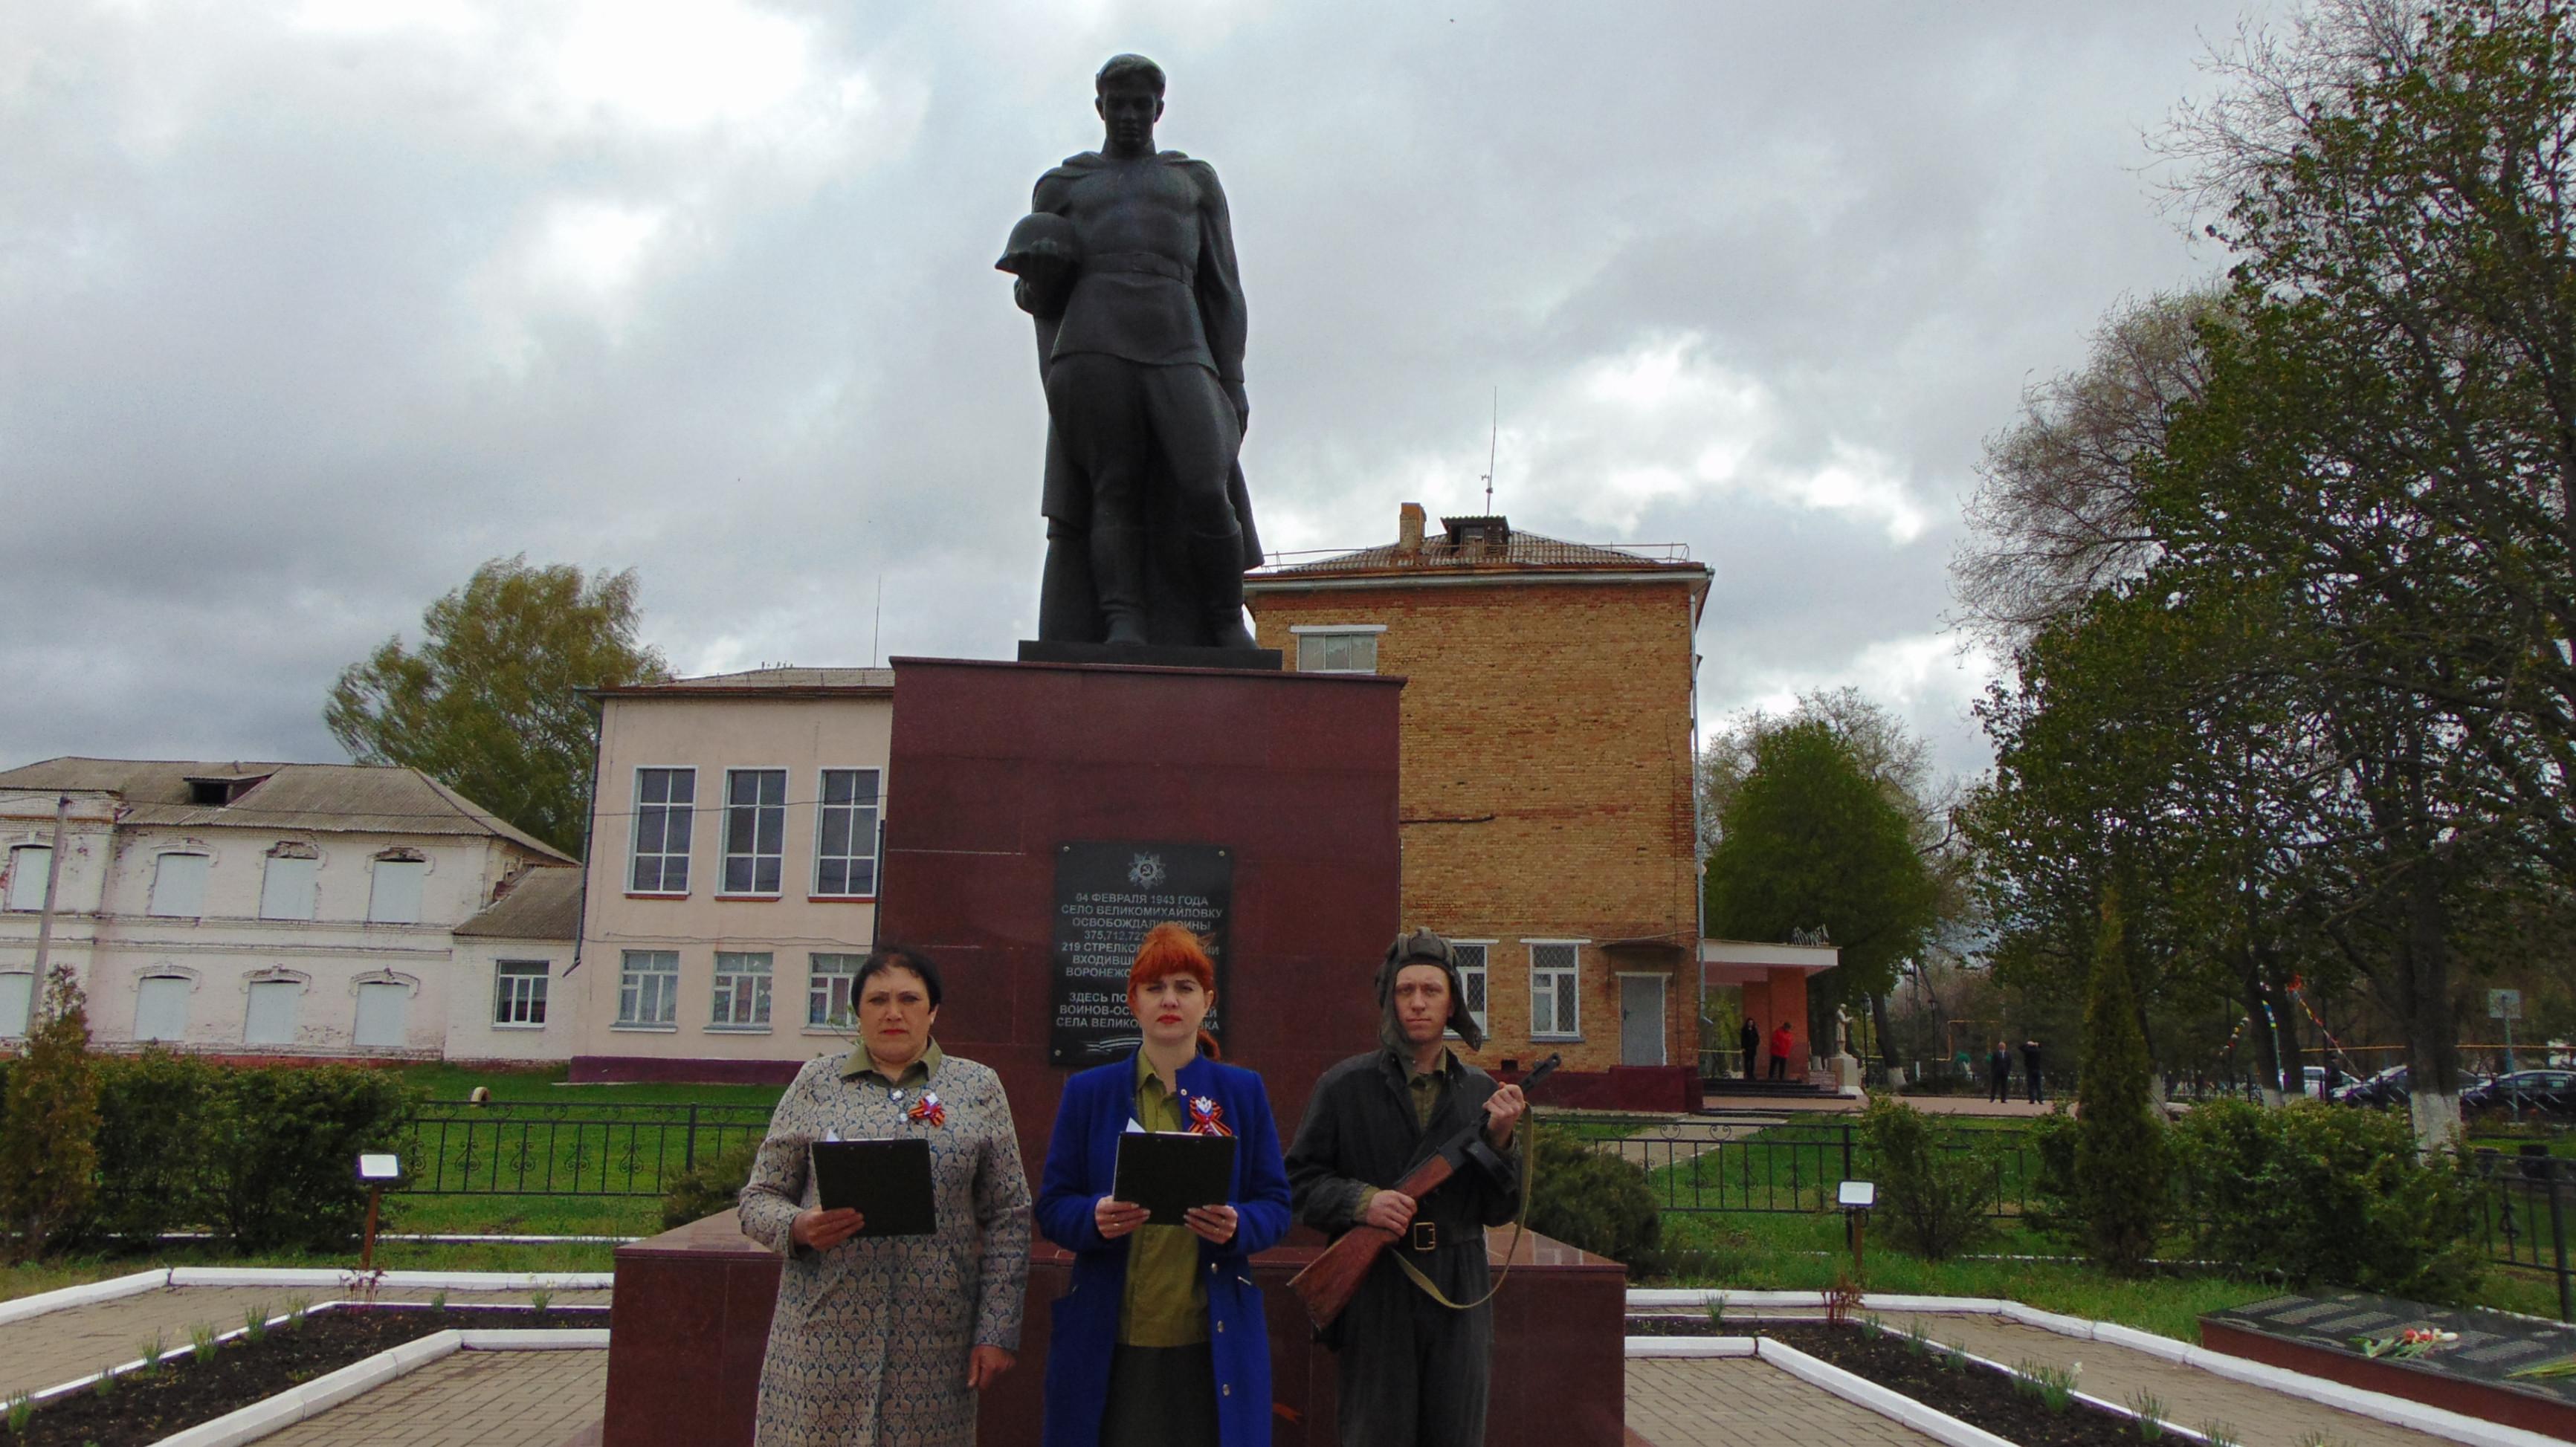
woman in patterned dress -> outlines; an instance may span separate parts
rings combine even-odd
[[[1138,1054],[1078,1073],[1067,1082],[1050,1143],[1037,1212],[1046,1238],[1076,1253],[1071,1287],[1054,1305],[1045,1381],[1044,1447],[1269,1447],[1272,1410],[1270,1367],[1262,1294],[1253,1282],[1248,1258],[1278,1241],[1290,1226],[1290,1195],[1271,1107],[1258,1074],[1213,1060],[1214,1042],[1199,1029],[1214,1000],[1212,966],[1200,940],[1181,924],[1165,923],[1148,933],[1131,967],[1128,1001],[1144,1035]],[[1148,1223],[1146,1209],[1111,1197],[1120,1135],[1136,1128],[1234,1136],[1237,1142],[1229,1203],[1191,1208],[1179,1224]]]
[[[761,1381],[755,1442],[764,1447],[974,1447],[977,1393],[1011,1367],[1017,1346],[1030,1243],[1029,1195],[1005,1092],[989,1067],[943,1054],[930,1036],[941,998],[940,975],[930,960],[909,950],[872,953],[852,986],[861,1039],[847,1054],[810,1061],[781,1098],[739,1202],[742,1230],[785,1258]],[[821,1209],[809,1167],[812,1142],[917,1137],[930,1141],[937,1227],[933,1235],[862,1238],[859,1211]]]

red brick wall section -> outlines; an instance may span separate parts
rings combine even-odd
[[[1409,585],[1260,594],[1252,600],[1260,643],[1297,660],[1293,625],[1379,624],[1378,673],[1407,678],[1401,706],[1403,919],[1457,937],[1490,939],[1489,1044],[1479,1063],[1561,1050],[1567,1070],[1600,1071],[1620,1063],[1618,971],[1667,971],[1665,1061],[1696,1066],[1696,893],[1692,769],[1693,606],[1687,581],[1635,584]],[[1580,939],[1580,1041],[1530,1042],[1530,939]],[[1600,945],[1620,938],[1670,941],[1670,950],[1621,950],[1615,965]]]

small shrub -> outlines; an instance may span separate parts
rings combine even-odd
[[[92,1386],[93,1394],[103,1399],[112,1398],[118,1389],[119,1379],[112,1365],[100,1369]]]
[[[1951,1257],[1992,1231],[1990,1212],[2000,1191],[1999,1161],[1993,1149],[1971,1136],[1963,1132],[1946,1142],[1922,1113],[1890,1095],[1874,1095],[1860,1118],[1860,1131],[1874,1155],[1879,1196],[1874,1216],[1898,1248],[1931,1261]]]
[[[2142,1440],[2150,1443],[2159,1441],[2164,1434],[2167,1409],[2162,1400],[2150,1392],[2141,1390],[2130,1398],[2127,1404],[2136,1415],[2138,1432]]]
[[[530,1293],[530,1306],[540,1317],[548,1310],[552,1297],[551,1291],[539,1289]]]
[[[190,1348],[193,1359],[200,1363],[208,1361],[215,1355],[218,1348],[218,1333],[211,1324],[197,1324],[190,1327]]]
[[[226,1087],[228,1070],[206,1060],[153,1046],[137,1056],[98,1061],[100,1126],[97,1141],[99,1191],[82,1233],[91,1238],[122,1237],[149,1245],[150,1239],[173,1229],[213,1224],[215,1216],[209,1111]]]
[[[1928,1330],[1922,1319],[1917,1318],[1908,1324],[1906,1335],[1906,1345],[1910,1353],[1919,1357],[1927,1355],[1930,1345]]]
[[[443,1313],[447,1309],[448,1293],[443,1288],[432,1292],[429,1301],[430,1308],[434,1311]]]
[[[34,1414],[34,1408],[31,1397],[27,1392],[21,1391],[7,1400],[6,1421],[12,1435],[23,1437],[32,1425]]]
[[[51,967],[21,1055],[9,1071],[5,1101],[0,1101],[0,1226],[13,1233],[17,1255],[29,1259],[58,1244],[81,1220],[96,1190],[96,1137],[99,1125],[97,1076],[90,1056],[84,997],[68,967]]]
[[[266,1333],[268,1316],[265,1304],[258,1304],[245,1309],[243,1329],[245,1340],[255,1343],[263,1339]]]
[[[287,1329],[292,1330],[299,1328],[303,1325],[312,1303],[310,1297],[295,1295],[287,1297],[284,1324]]]
[[[2207,1447],[2242,1447],[2235,1428],[2223,1422],[2212,1420],[2203,1424],[2198,1430],[2206,1440]]]
[[[2169,1209],[2168,1133],[2152,1097],[2152,1068],[2141,1027],[2116,893],[2105,901],[2088,988],[2074,1153],[2074,1204],[2082,1246],[2094,1261],[2117,1276],[2135,1276],[2145,1272]]]
[[[140,1374],[147,1379],[157,1378],[163,1366],[162,1357],[167,1349],[163,1336],[157,1332],[154,1336],[138,1344],[138,1351],[141,1359]]]
[[[1968,1354],[1959,1346],[1954,1344],[1945,1348],[1942,1357],[1942,1365],[1945,1370],[1954,1373],[1964,1372],[1968,1365]]]
[[[676,1228],[732,1208],[751,1175],[761,1138],[751,1134],[721,1152],[701,1154],[693,1167],[675,1176],[663,1198],[662,1223],[665,1229]]]
[[[2196,1252],[2250,1274],[2278,1277],[2297,1287],[2326,1283],[2425,1301],[2458,1301],[2467,1297],[2483,1269],[2475,1232],[2478,1206],[2475,1183],[2465,1158],[2450,1152],[2420,1157],[2406,1115],[2303,1101],[2268,1110],[2243,1101],[2215,1101],[2196,1106],[2173,1130],[2178,1162],[2193,1198],[2204,1212]]]
[[[1606,1152],[1595,1150],[1567,1132],[1538,1126],[1528,1229],[1623,1263],[1637,1276],[1663,1275],[1668,1263],[1661,1249],[1661,1218],[1643,1167]]]
[[[362,1227],[368,1193],[354,1181],[351,1164],[360,1152],[399,1150],[419,1097],[390,1072],[338,1066],[234,1070],[225,1073],[225,1091],[209,1113],[215,1221],[237,1251],[343,1250]]]

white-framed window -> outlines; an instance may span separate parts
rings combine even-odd
[[[617,1025],[632,1027],[667,1027],[675,1025],[678,978],[678,957],[675,951],[626,950],[622,956]]]
[[[177,1041],[184,1037],[188,1015],[188,1005],[194,982],[186,976],[145,976],[138,983],[134,1036],[137,1041]]]
[[[818,953],[811,954],[806,1023],[809,1028],[849,1029],[854,1027],[853,988],[857,973],[865,957],[854,953]]]
[[[5,908],[12,911],[40,911],[43,907],[46,879],[52,861],[52,848],[48,845],[20,845],[9,850],[10,869]]]
[[[0,1038],[19,1038],[25,1036],[30,1028],[35,994],[35,976],[29,971],[0,972]]]
[[[1488,1012],[1488,948],[1492,941],[1450,940],[1451,947],[1467,1009],[1480,1032],[1490,1032]]]
[[[497,1027],[518,1028],[541,1027],[545,1024],[550,962],[543,960],[498,960],[496,964],[493,1024]]]
[[[355,1045],[362,1048],[403,1048],[406,1044],[406,1016],[410,989],[399,983],[370,982],[358,984],[353,1036]]]
[[[825,897],[872,897],[876,892],[879,772],[875,769],[822,769],[817,814],[817,838],[814,895]]]
[[[316,919],[316,895],[319,863],[317,850],[309,844],[284,843],[274,847],[265,858],[259,917],[265,920],[293,920],[310,921]]]
[[[170,852],[157,855],[147,910],[151,916],[194,919],[202,916],[210,858],[202,853]]]
[[[295,1041],[298,1008],[304,985],[294,980],[254,980],[248,984],[244,1036],[244,1043],[258,1045],[289,1045]]]
[[[683,895],[687,894],[694,802],[694,768],[676,767],[637,768],[634,797],[635,819],[628,889],[632,893]]]
[[[423,885],[429,867],[426,861],[405,851],[400,854],[380,856],[373,861],[368,923],[416,924],[421,920]]]
[[[1385,631],[1384,625],[1292,625],[1291,632],[1296,640],[1297,672],[1329,672],[1376,673],[1377,667],[1378,636]]]
[[[1574,942],[1529,941],[1531,964],[1531,1039],[1567,1040],[1580,1039],[1579,972],[1579,946]]]
[[[725,830],[721,893],[735,895],[777,895],[782,889],[786,769],[728,769],[726,776]]]
[[[771,1017],[772,954],[765,952],[716,952],[711,1026],[732,1029],[768,1029]]]

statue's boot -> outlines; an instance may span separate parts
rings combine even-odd
[[[1147,642],[1144,583],[1145,535],[1142,529],[1095,527],[1090,532],[1089,549],[1098,608],[1106,626],[1105,643],[1142,645]]]
[[[1258,646],[1243,620],[1243,543],[1239,532],[1219,535],[1193,535],[1189,542],[1189,554],[1207,624],[1210,644],[1219,648],[1252,649]]]

